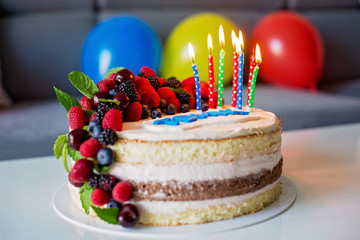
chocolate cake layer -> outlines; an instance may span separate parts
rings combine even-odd
[[[141,200],[146,199],[146,200],[169,201],[191,201],[220,198],[234,196],[249,193],[260,189],[276,181],[281,176],[283,159],[281,159],[277,165],[271,170],[263,170],[260,172],[255,174],[251,174],[245,177],[221,180],[207,181],[183,183],[175,180],[164,183],[152,182],[143,182],[129,181],[133,188],[133,196],[135,200]]]

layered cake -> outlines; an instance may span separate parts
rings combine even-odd
[[[282,171],[281,140],[281,121],[272,113],[257,108],[251,112],[232,110],[225,106],[220,109],[208,109],[205,95],[201,112],[191,110],[194,106],[193,80],[189,79],[181,83],[175,78],[164,80],[158,77],[149,68],[143,68],[138,76],[129,76],[117,69],[89,92],[83,91],[85,96],[79,104],[69,108],[69,117],[70,131],[63,140],[63,145],[55,144],[55,155],[61,156],[64,151],[72,157],[68,184],[72,199],[75,205],[87,213],[114,224],[118,223],[125,227],[133,227],[137,222],[147,225],[163,226],[204,223],[232,218],[259,211],[278,198],[281,191],[280,178]],[[59,100],[64,104],[60,96],[62,92],[56,89]],[[69,75],[71,82],[74,77]]]

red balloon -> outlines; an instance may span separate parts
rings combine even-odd
[[[287,11],[281,11],[270,14],[261,20],[255,27],[252,37],[253,47],[258,42],[260,47],[262,60],[259,73],[262,79],[268,82],[280,85],[305,88],[315,89],[317,81],[321,78],[324,65],[324,48],[322,39],[316,28],[307,20],[299,14]]]

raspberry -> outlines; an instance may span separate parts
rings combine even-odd
[[[165,80],[165,82],[164,87],[179,88],[180,86],[180,81],[175,77],[170,77],[169,79]]]
[[[89,123],[95,120],[96,118],[96,113],[93,113],[90,118],[89,121]]]
[[[98,87],[99,91],[107,92],[108,94],[109,90],[107,86],[106,81],[107,80],[102,80],[95,85]]]
[[[92,100],[91,100],[85,96],[80,100],[80,103],[82,107],[83,110],[92,110],[94,109],[92,105]]]
[[[92,174],[93,174],[94,162],[91,161],[86,159],[80,159],[75,162],[75,163],[69,174],[69,179],[70,183],[76,187],[78,187],[82,186],[84,182],[89,180]]]
[[[137,92],[141,94],[143,92],[151,91],[155,91],[154,88],[153,88],[148,80],[148,79],[141,77],[136,76],[135,79],[135,84]]]
[[[155,76],[152,76],[148,77],[148,79],[149,80],[152,87],[157,91],[160,87],[160,83],[157,77]]]
[[[134,102],[130,104],[129,105],[125,110],[124,113],[124,117],[125,121],[136,121],[140,120],[142,112],[142,105],[138,102]]]
[[[99,142],[104,145],[109,145],[107,144],[113,145],[115,144],[118,139],[118,138],[115,131],[111,129],[104,129],[100,134],[98,137]]]
[[[184,87],[188,87],[194,90],[195,90],[195,79],[194,77],[190,77],[186,79],[181,82],[181,85],[184,89]]]
[[[128,182],[122,181],[118,183],[117,183],[113,189],[112,191],[112,195],[115,201],[120,202],[125,202],[131,199],[132,193],[132,189],[131,185]]]
[[[189,104],[192,97],[190,93],[189,92],[184,90],[185,91],[183,91],[177,95],[178,98],[181,104]]]
[[[72,107],[71,107],[69,111],[69,125],[71,129],[81,128],[86,125],[87,125],[88,121],[88,120],[85,113],[80,107],[76,106]]]
[[[171,98],[176,98],[176,94],[168,88],[164,87],[160,88],[159,88],[157,92],[159,94],[160,98],[160,99],[164,99],[167,102],[168,99]]]
[[[115,131],[121,131],[122,129],[122,114],[119,110],[115,109],[111,109],[105,114],[103,119],[102,122],[102,127],[105,129],[112,129]]]
[[[79,151],[81,155],[85,157],[94,158],[96,157],[98,152],[102,147],[101,143],[97,140],[93,138],[92,138],[88,140],[81,144]]]
[[[165,83],[165,80],[163,78],[159,77],[158,78],[160,86],[161,87],[163,87]]]
[[[130,102],[135,102],[139,100],[135,85],[133,81],[128,81],[121,83],[119,86],[119,90],[129,97]]]
[[[116,73],[111,73],[108,78],[108,80],[113,80],[114,81]]]
[[[200,85],[201,98],[204,99],[208,99],[209,97],[209,84],[205,82],[201,82]]]
[[[176,98],[169,98],[167,102],[168,106],[170,104],[174,104],[177,110],[178,113],[180,110],[180,105],[181,105],[179,100]]]
[[[144,104],[150,107],[150,108],[154,108],[158,107],[160,102],[160,98],[159,94],[154,91],[149,91],[151,92],[145,92],[141,94],[142,102]]]
[[[91,195],[91,201],[94,205],[98,206],[102,206],[108,203],[111,199],[111,195],[110,193],[98,188],[94,189]]]
[[[152,76],[156,76],[156,72],[150,68],[146,66],[144,66],[140,69],[140,73],[144,75],[143,76],[147,78],[147,77]]]

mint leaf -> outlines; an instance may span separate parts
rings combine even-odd
[[[99,218],[108,223],[118,225],[117,217],[118,211],[119,213],[120,208],[99,208],[92,205],[91,207],[95,212]]]
[[[92,99],[93,94],[99,91],[99,90],[94,82],[87,76],[83,73],[76,71],[72,71],[74,72],[70,72],[68,76],[69,79],[73,85],[75,87],[84,95],[90,99]]]
[[[53,149],[54,154],[57,160],[58,159],[62,156],[62,154],[64,144],[68,142],[68,138],[67,135],[61,135],[56,139]]]
[[[105,75],[104,79],[108,79],[111,74],[114,73],[118,72],[120,70],[125,69],[122,67],[118,67],[110,69],[106,75]]]
[[[95,113],[95,111],[89,110],[83,110],[85,113],[88,119],[90,118],[93,113]]]
[[[103,166],[97,165],[94,169],[96,173],[100,174],[101,173],[108,170],[110,167],[111,166]]]
[[[80,198],[82,205],[83,208],[87,214],[89,214],[89,210],[91,202],[91,195],[93,190],[88,183],[89,182],[85,182],[80,188]]]
[[[120,105],[121,102],[116,100],[109,99],[105,99],[103,98],[99,100],[102,102],[111,102],[117,104],[115,105]]]
[[[54,88],[58,101],[63,105],[67,112],[68,112],[71,107],[76,106],[81,107],[81,105],[78,100],[73,97],[70,95],[60,90],[55,87]]]
[[[64,143],[62,151],[63,160],[63,164],[65,169],[67,172],[68,174],[70,171],[68,167],[67,156],[68,158],[68,152],[69,146],[67,141],[66,143]]]
[[[79,160],[80,159],[84,158],[80,153],[79,151],[74,150],[69,147],[68,149],[68,153],[71,158],[75,161]]]

